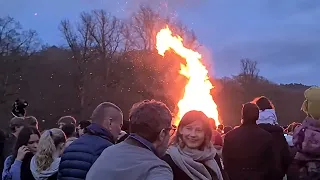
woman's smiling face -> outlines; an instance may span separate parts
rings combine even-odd
[[[192,149],[199,149],[200,147],[203,143],[205,139],[205,132],[203,127],[203,123],[200,121],[195,121],[181,128],[179,133],[181,134],[183,143],[189,148]]]

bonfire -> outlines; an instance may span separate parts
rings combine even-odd
[[[214,87],[210,81],[209,82],[208,71],[201,61],[201,54],[191,49],[184,47],[183,40],[180,36],[174,36],[168,26],[166,28],[162,29],[157,33],[156,40],[156,47],[160,55],[164,56],[165,52],[169,50],[173,50],[177,54],[186,60],[186,64],[181,64],[179,73],[184,76],[188,79],[187,83],[184,89],[184,93],[183,97],[179,100],[178,105],[179,112],[176,116],[174,124],[177,125],[184,114],[191,110],[201,111],[205,114],[210,118],[214,119],[216,125],[220,124],[219,121],[219,116],[217,106],[212,97],[210,92]]]

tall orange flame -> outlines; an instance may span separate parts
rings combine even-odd
[[[160,30],[156,37],[156,47],[159,54],[163,56],[167,50],[171,49],[186,60],[186,64],[181,64],[180,66],[181,68],[179,73],[189,79],[185,87],[185,91],[182,99],[178,103],[179,111],[176,118],[175,125],[178,125],[182,116],[189,111],[194,110],[202,111],[204,113],[210,118],[214,119],[216,125],[220,124],[219,121],[219,116],[216,103],[214,101],[209,91],[214,87],[209,80],[208,75],[208,71],[205,66],[200,62],[201,54],[188,48],[184,47],[183,43],[183,39],[179,36],[173,36],[171,30],[167,27]]]

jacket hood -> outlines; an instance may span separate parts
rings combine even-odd
[[[259,110],[259,119],[257,120],[257,124],[271,124],[273,125],[278,124],[277,119],[276,113],[274,109],[266,109],[263,111]]]
[[[56,173],[58,172],[60,161],[62,159],[58,158],[54,159],[54,160],[48,169],[47,169],[43,171],[37,171],[37,165],[35,159],[35,157],[34,156],[31,160],[30,165],[30,169],[35,180],[45,180],[52,176]]]
[[[114,138],[110,132],[106,129],[100,125],[95,123],[93,123],[87,127],[87,133],[91,135],[95,135],[103,138],[109,141],[114,144],[115,144],[115,142]]]
[[[259,127],[269,132],[270,133],[282,133],[283,135],[283,128],[278,125],[266,124],[258,124]]]

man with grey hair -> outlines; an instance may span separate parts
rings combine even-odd
[[[106,179],[111,180],[123,179],[130,180],[173,180],[173,174],[171,169],[168,164],[161,160],[159,157],[163,156],[167,149],[170,136],[174,134],[175,128],[171,125],[172,117],[171,112],[165,104],[161,102],[153,100],[147,100],[134,104],[130,112],[130,127],[131,133],[127,139],[120,143],[104,150],[104,151],[91,168],[86,177],[86,180],[102,180]]]
[[[92,122],[93,123],[86,128],[86,133],[81,136],[67,147],[62,155],[61,160],[59,167],[58,178],[60,180],[70,180],[85,179],[87,173],[92,165],[104,150],[108,147],[114,144],[120,132],[123,121],[123,114],[120,108],[114,104],[109,102],[105,102],[100,104],[99,104],[93,112],[91,118]]]

